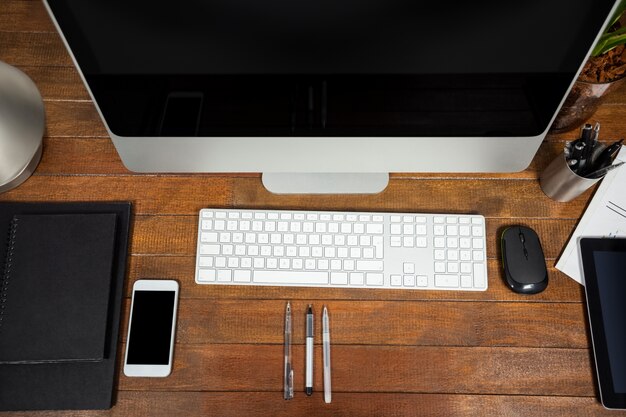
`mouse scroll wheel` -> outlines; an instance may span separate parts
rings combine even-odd
[[[519,233],[519,238],[521,243],[524,244],[525,242],[525,238],[523,233]]]

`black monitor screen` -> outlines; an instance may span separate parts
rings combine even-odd
[[[614,0],[446,1],[382,0],[239,0],[119,1],[47,0],[50,7],[102,111],[110,129],[119,136],[532,136],[544,132],[612,7]],[[191,113],[177,117],[182,108]]]

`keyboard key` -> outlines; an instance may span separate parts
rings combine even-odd
[[[391,285],[394,286],[401,286],[402,284],[402,276],[400,275],[391,275]]]
[[[359,286],[364,284],[364,273],[358,272],[352,272],[354,273],[350,273],[350,285],[359,285]]]
[[[403,278],[403,282],[405,287],[414,287],[416,282],[415,277],[416,276],[410,275],[404,275]]]
[[[475,226],[473,227],[472,228],[472,236],[478,237],[483,236],[483,228],[479,226]]]
[[[462,275],[461,278],[461,287],[466,288],[468,288],[472,286],[472,277],[469,275]]]
[[[347,285],[348,283],[348,274],[344,272],[332,272],[331,275],[331,284],[342,285]]]
[[[251,271],[247,270],[235,270],[234,273],[233,277],[233,281],[238,282],[250,282],[251,280]]]
[[[384,283],[384,277],[382,273],[367,273],[366,276],[366,284],[369,286],[382,286]]]
[[[205,232],[201,233],[201,242],[208,243],[217,243],[218,241],[218,234],[215,232]]]
[[[198,263],[200,267],[209,267],[213,266],[213,257],[207,256],[200,256],[199,259]]]
[[[439,287],[443,287],[454,288],[459,287],[459,276],[457,275],[435,275],[435,286]]]
[[[478,288],[482,288],[486,286],[486,278],[484,264],[480,263],[476,264],[475,263],[473,267],[474,277],[474,286]]]
[[[230,282],[231,280],[232,275],[232,271],[230,270],[218,270],[217,273],[217,281],[224,282]]]
[[[200,245],[200,254],[205,255],[216,255],[220,254],[220,248],[221,248],[219,244],[208,244],[204,245]]]
[[[210,282],[216,280],[216,270],[200,269],[198,271],[198,281]]]
[[[308,284],[312,285],[319,284],[328,284],[329,274],[328,272],[313,271],[302,272],[298,271],[253,271],[253,281],[257,283],[276,284],[292,285],[301,284]]]
[[[362,271],[383,271],[383,262],[374,260],[372,261],[365,261],[359,260],[355,263],[357,264],[356,269]]]
[[[383,232],[383,225],[381,224],[373,224],[369,223],[371,224],[367,224],[366,231],[369,234],[382,234]]]

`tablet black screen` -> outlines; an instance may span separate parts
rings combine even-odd
[[[600,384],[601,398],[604,405],[609,408],[626,408],[626,239],[597,239],[585,238],[580,241],[585,281],[589,316],[591,325],[598,378]]]

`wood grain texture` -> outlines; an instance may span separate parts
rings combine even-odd
[[[537,181],[543,169],[560,153],[565,141],[577,138],[577,131],[548,135],[528,169],[517,173],[393,173],[387,190],[374,196],[277,196],[264,191],[258,173],[210,174],[139,174],[128,171],[122,163],[68,53],[40,0],[0,0],[0,60],[19,67],[37,83],[44,98],[47,118],[43,158],[34,175],[18,188],[0,195],[0,201],[132,201],[133,209],[132,229],[119,352],[123,352],[132,284],[139,278],[175,279],[181,284],[178,328],[173,375],[164,379],[128,378],[119,373],[116,406],[106,411],[5,413],[10,416],[292,416],[594,416],[623,415],[603,409],[597,400],[582,287],[553,267],[594,190],[569,203],[556,203],[544,196]],[[194,284],[197,214],[202,207],[476,213],[486,215],[489,289],[481,292],[215,286]],[[504,283],[498,237],[508,225],[528,225],[539,233],[547,260],[550,282],[545,292],[531,297],[514,293]],[[312,302],[318,312],[325,303],[331,312],[334,401],[329,405],[322,402],[321,348],[316,339],[315,395],[308,399],[302,392],[304,369],[304,308]],[[283,308],[288,299],[294,305],[294,365],[296,369],[296,398],[290,402],[282,400],[282,374]],[[626,86],[608,97],[592,120],[602,123],[601,140],[610,141],[626,133]],[[316,335],[321,334],[317,319]]]
[[[225,392],[178,392],[174,393],[161,391],[121,391],[118,396],[116,407],[108,411],[60,412],[37,412],[37,417],[125,417],[129,416],[158,417],[216,416],[225,417],[268,417],[268,409],[274,417],[310,416],[331,417],[360,416],[394,417],[403,416],[437,417],[446,416],[468,417],[485,416],[512,417],[542,416],[563,417],[609,417],[623,414],[603,409],[594,398],[584,397],[477,395],[454,394],[402,393],[333,393],[333,402],[329,405],[323,403],[322,393],[316,392],[308,399],[300,391],[292,401],[284,401],[279,392],[239,392],[235,395]],[[32,415],[27,413],[10,413],[16,417],[22,417]]]
[[[333,301],[323,299],[291,300],[295,323],[303,323],[307,305],[312,303],[316,314],[321,313],[322,304],[327,305],[332,314],[333,345],[453,346],[460,347],[498,346],[543,348],[547,347],[588,349],[584,308],[581,303],[528,303],[510,302],[490,303],[470,301],[380,301],[376,300],[358,301]],[[284,300],[231,300],[202,298],[186,300],[180,305],[178,323],[177,344],[283,344]],[[305,344],[304,326],[294,325],[293,344]],[[321,335],[321,320],[316,320],[314,335]],[[528,317],[535,317],[532,327],[528,325]],[[126,311],[130,309],[130,300],[127,300]],[[376,326],[376,332],[371,331],[372,326]],[[127,328],[121,334],[126,335]]]
[[[590,359],[587,349],[560,349],[492,347],[392,346],[338,345],[333,347],[333,392],[363,392],[438,393],[585,396],[593,396],[593,383]],[[123,390],[204,391],[282,391],[282,345],[246,344],[193,345],[177,344],[176,361],[171,375],[166,379],[153,378],[145,379],[121,377],[119,389]],[[303,387],[304,359],[305,348],[303,344],[293,347],[293,367],[297,370],[293,387]],[[322,391],[321,347],[315,346],[314,391]]]

